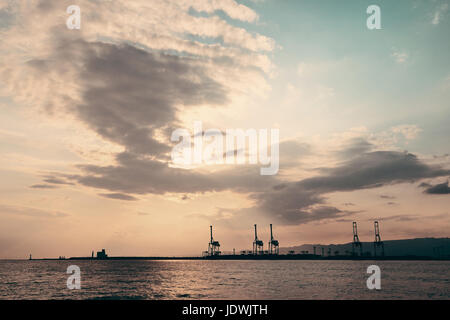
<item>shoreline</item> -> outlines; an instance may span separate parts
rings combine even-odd
[[[235,261],[250,260],[266,261],[271,260],[280,260],[284,261],[291,260],[343,260],[356,261],[365,260],[388,261],[450,261],[450,257],[443,257],[441,258],[425,256],[393,256],[377,257],[369,256],[365,257],[345,256],[337,256],[323,257],[319,255],[305,254],[294,255],[260,255],[256,256],[246,255],[224,255],[218,256],[196,257],[160,257],[156,256],[152,257],[130,256],[122,256],[102,258],[82,257],[58,258],[25,259],[23,260],[32,261],[56,261],[79,260],[93,260],[97,261],[120,260],[202,260],[206,261],[215,260],[233,260]]]

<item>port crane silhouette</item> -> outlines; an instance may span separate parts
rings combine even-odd
[[[255,238],[253,244],[253,253],[254,255],[263,254],[264,252],[263,245],[263,241],[258,239],[257,234],[257,226],[255,223],[254,227],[255,231]]]
[[[376,258],[377,254],[377,247],[381,247],[381,255],[383,258],[384,254],[384,244],[381,240],[380,234],[379,231],[379,225],[378,221],[375,221],[374,224],[375,235],[374,248],[374,255]]]
[[[364,255],[363,254],[362,244],[359,239],[357,231],[357,223],[355,222],[353,222],[353,235],[352,250],[352,254],[355,255],[355,250],[358,246],[360,249],[360,256]]]
[[[269,250],[269,254],[279,254],[279,241],[274,239],[273,236],[272,228],[272,224],[270,224],[270,235]]]
[[[221,251],[220,250],[220,245],[219,241],[215,241],[213,238],[213,234],[212,225],[210,227],[210,242],[208,245],[208,255],[213,256],[220,255]]]

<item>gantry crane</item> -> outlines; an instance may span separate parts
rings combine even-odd
[[[255,239],[253,243],[253,253],[254,255],[263,254],[263,241],[258,239],[257,234],[257,226],[255,223],[254,227],[255,231]]]
[[[220,244],[219,242],[214,240],[213,237],[212,224],[210,227],[210,242],[208,245],[208,254],[209,256],[213,256],[220,255],[221,251],[220,250]]]
[[[375,235],[374,248],[374,255],[376,258],[377,252],[377,247],[381,247],[381,256],[384,256],[384,244],[381,240],[381,239],[379,231],[379,225],[378,221],[375,221],[374,224]]]
[[[355,248],[358,247],[360,248],[360,256],[364,255],[363,254],[362,244],[359,239],[357,231],[357,223],[355,222],[353,222],[353,235],[352,250],[352,254],[355,255]]]
[[[269,254],[274,254],[278,255],[279,253],[279,241],[274,239],[273,237],[272,228],[272,224],[270,224],[270,235],[269,250]]]

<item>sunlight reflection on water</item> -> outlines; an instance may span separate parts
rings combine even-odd
[[[117,261],[69,261],[0,261],[0,299],[450,299],[450,261],[279,261],[141,261],[137,260]],[[381,290],[368,290],[366,286],[366,268],[373,263],[381,267]],[[66,286],[68,275],[65,270],[73,263],[81,268],[81,290],[69,290]]]

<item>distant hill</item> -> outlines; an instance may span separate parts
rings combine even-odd
[[[390,240],[384,241],[385,256],[400,256],[411,255],[437,257],[450,256],[450,238],[414,238],[416,239]],[[317,244],[307,244],[291,247],[284,247],[280,248],[280,253],[286,254],[290,251],[294,251],[297,253],[308,251],[308,253],[314,253],[314,247],[316,247],[316,254],[322,254],[322,248],[324,248],[325,257],[328,255],[328,250],[331,249],[331,255],[342,255],[351,254],[352,250],[352,242],[344,244],[331,244],[327,245]],[[373,246],[373,242],[363,242],[362,245],[364,253],[373,255],[374,248]],[[378,248],[376,253],[380,252]]]

